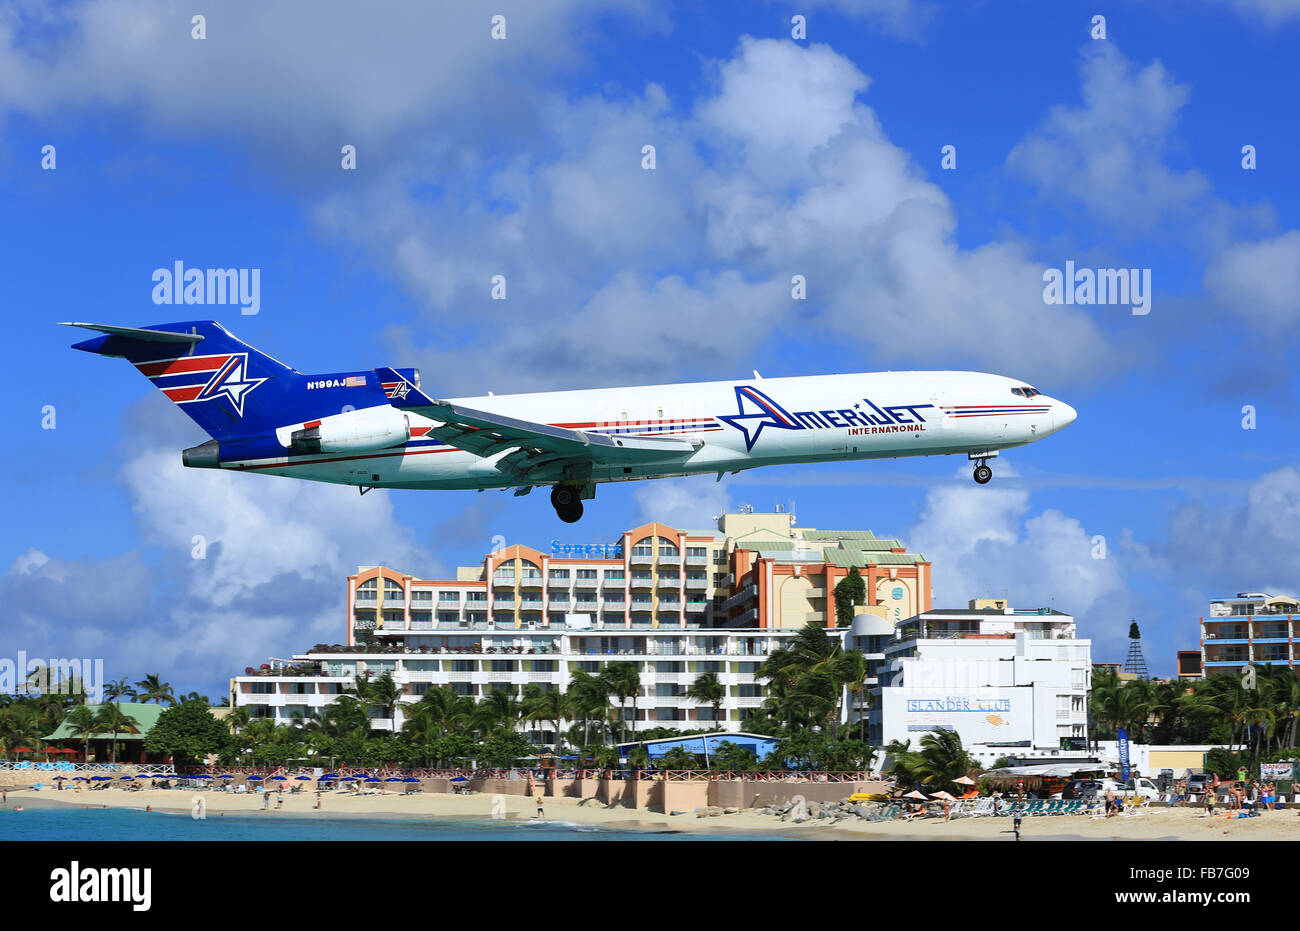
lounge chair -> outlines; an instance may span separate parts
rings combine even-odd
[[[994,798],[986,797],[978,800],[972,809],[964,812],[964,816],[973,817],[978,817],[993,816],[996,811]]]

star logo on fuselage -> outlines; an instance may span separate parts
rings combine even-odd
[[[766,426],[778,429],[801,430],[805,427],[766,395],[751,386],[735,386],[738,411],[735,415],[720,415],[719,419],[740,431],[745,437],[747,452],[751,451]]]
[[[248,393],[269,379],[266,378],[248,378],[246,373],[247,365],[247,353],[239,353],[231,356],[227,361],[215,374],[199,394],[195,400],[210,400],[223,395],[231,404],[239,417],[243,416],[244,399]]]

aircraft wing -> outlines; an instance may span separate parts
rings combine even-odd
[[[704,444],[699,438],[644,437],[610,435],[522,420],[430,398],[404,377],[391,368],[378,369],[385,386],[396,385],[389,393],[392,406],[414,412],[439,422],[428,434],[458,448],[485,458],[514,449],[497,464],[504,469],[517,472],[521,481],[526,481],[530,472],[565,465],[615,465],[686,459]]]

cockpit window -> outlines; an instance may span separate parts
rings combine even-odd
[[[1015,395],[1027,398],[1031,398],[1041,394],[1041,392],[1034,388],[1026,386],[1024,387],[1016,387],[1011,389],[1011,392]]]

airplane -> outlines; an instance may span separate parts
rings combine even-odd
[[[723,475],[761,466],[966,453],[978,484],[991,480],[990,458],[1058,432],[1076,420],[1075,408],[1011,377],[970,372],[920,371],[762,378],[756,370],[753,379],[442,399],[424,393],[418,369],[386,367],[315,375],[301,373],[236,338],[216,321],[203,320],[130,327],[71,322],[64,324],[101,333],[72,348],[104,356],[125,358],[212,437],[181,453],[186,467],[250,472],[357,486],[362,494],[374,489],[513,489],[518,496],[546,486],[560,521],[576,523],[600,483],[706,474]]]

